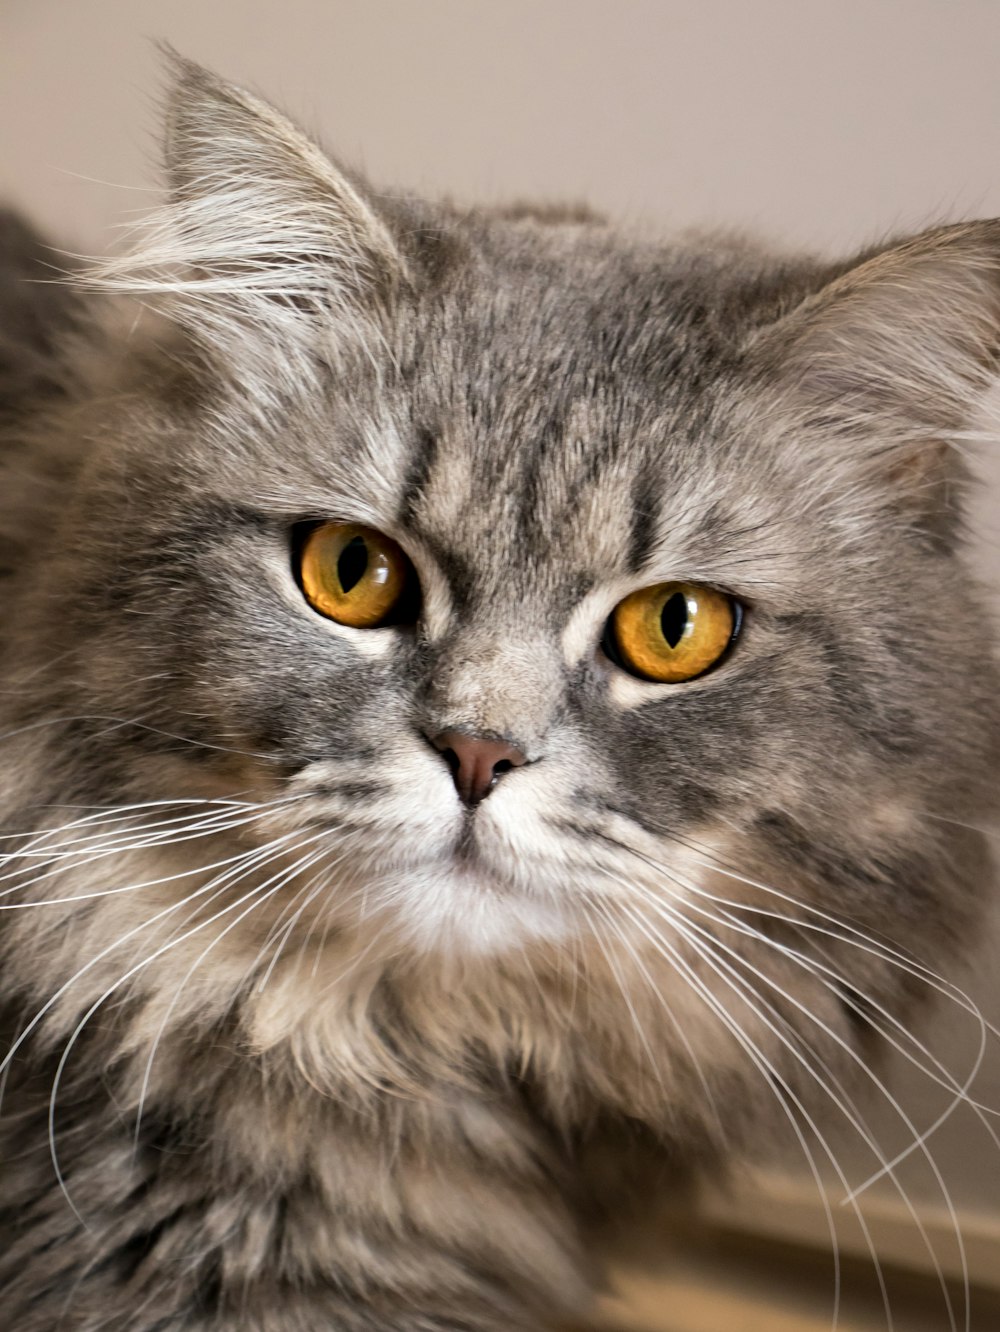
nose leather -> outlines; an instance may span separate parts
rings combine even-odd
[[[503,773],[526,763],[526,756],[512,744],[505,741],[452,730],[446,730],[429,737],[431,743],[442,755],[449,764],[455,786],[462,801],[472,808],[488,795]]]

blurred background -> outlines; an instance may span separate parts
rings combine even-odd
[[[474,201],[519,197],[584,200],[630,225],[669,230],[704,224],[751,231],[790,248],[840,254],[891,234],[967,217],[1000,214],[1000,4],[987,0],[501,0],[49,0],[0,0],[0,197],[22,206],[64,247],[96,254],[115,246],[120,228],[156,201],[160,72],[156,38],[265,94],[385,190],[402,187]],[[890,1303],[902,1332],[966,1327],[960,1291],[963,1261],[954,1233],[957,1216],[976,1293],[970,1327],[982,1332],[1000,1328],[1000,1150],[965,1107],[927,1140],[941,1177],[914,1151],[899,1171],[900,1187],[882,1178],[859,1199],[864,1225],[841,1202],[848,1189],[825,1164],[827,1205],[799,1154],[781,1152],[725,1195],[705,1195],[696,1218],[683,1218],[679,1244],[659,1230],[626,1255],[609,1325],[685,1332],[799,1332],[832,1324],[831,1214],[843,1257],[843,1330],[890,1326],[868,1239],[885,1264]],[[984,454],[976,516],[976,565],[995,590],[1000,587],[1000,453]],[[891,1088],[921,1132],[935,1124],[949,1098],[901,1061]],[[968,1015],[956,1022],[952,1004],[934,1050],[961,1081],[977,1057],[980,1031]],[[962,979],[987,1014],[998,1019],[996,930]],[[852,1133],[830,1139],[852,1188],[872,1174],[874,1158]],[[871,1109],[872,1128],[890,1153],[909,1139],[899,1114],[884,1104]],[[1000,1108],[1000,1059],[988,1053],[975,1087],[984,1103]]]

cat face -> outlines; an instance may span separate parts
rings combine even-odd
[[[262,366],[241,358],[239,324],[220,355],[164,329],[134,371],[127,406],[113,408],[68,522],[44,602],[79,645],[70,708],[137,720],[97,745],[109,799],[169,798],[203,786],[215,796],[282,798],[273,825],[321,830],[337,878],[321,905],[382,916],[419,948],[502,949],[585,930],[595,900],[625,892],[703,896],[726,870],[828,906],[831,897],[886,918],[928,908],[928,821],[963,801],[989,743],[978,725],[989,687],[985,626],[943,527],[948,493],[929,465],[861,456],[833,401],[811,401],[774,346],[815,275],[789,271],[754,253],[625,244],[602,226],[441,215],[409,265],[415,276],[360,336],[316,317],[310,373],[248,384]],[[643,678],[609,642],[609,621],[625,598],[669,582],[715,590],[741,621],[708,670],[672,683]],[[301,543],[317,523],[360,524],[394,542],[411,583],[406,613],[366,628],[339,623],[310,604],[301,584]],[[479,802],[462,802],[442,734],[508,745],[519,757]],[[911,467],[919,488],[939,487],[930,512],[909,493]],[[756,891],[731,879],[724,897]]]

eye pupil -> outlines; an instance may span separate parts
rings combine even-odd
[[[361,536],[356,536],[344,546],[337,561],[337,575],[342,589],[345,594],[350,592],[362,578],[367,570],[369,559],[367,544]]]
[[[682,592],[678,591],[667,599],[662,609],[660,619],[662,633],[664,638],[671,648],[676,648],[684,634],[688,621],[688,604],[686,596]]]

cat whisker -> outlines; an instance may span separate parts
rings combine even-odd
[[[923,817],[938,822],[976,832],[991,838],[1000,838],[1000,827],[993,825],[980,825],[925,811]]]
[[[270,805],[245,818],[222,820],[214,824],[167,838],[144,841],[141,836],[135,841],[124,840],[118,844],[100,849],[87,848],[72,867],[76,870],[119,854],[141,851],[163,845],[172,846],[179,843],[244,827],[268,816],[274,807]],[[124,886],[65,897],[47,898],[14,903],[0,903],[0,910],[17,910],[40,906],[59,905],[67,902],[114,895],[166,882],[200,872],[202,866],[192,870]],[[57,877],[66,871],[58,864],[0,891],[0,898],[24,891],[47,879]],[[14,878],[24,871],[14,870],[0,876],[0,882]]]
[[[0,733],[0,743],[44,728],[81,723],[104,723],[103,729],[94,733],[96,739],[128,727],[133,727],[185,745],[251,758],[275,764],[282,763],[281,757],[275,754],[216,743],[169,731],[138,719],[117,717],[100,713],[68,715],[38,719]]]
[[[735,969],[716,956],[713,947],[687,930],[681,920],[671,915],[668,921],[720,979],[749,1009],[841,1112],[873,1153],[884,1159],[853,1104],[824,1061],[822,1074],[814,1064],[815,1052],[803,1045],[799,1036],[766,998],[753,986],[742,980]],[[894,1179],[900,1198],[916,1222],[938,1277],[948,1311],[950,1328],[957,1332],[950,1297],[936,1252],[918,1218],[909,1196],[898,1181]],[[876,1250],[866,1221],[857,1203],[849,1203],[857,1220],[876,1271],[888,1322],[892,1324],[888,1295]],[[809,1128],[818,1138],[847,1198],[851,1193],[843,1170],[828,1143],[818,1132],[814,1118],[806,1113],[800,1098],[793,1097],[796,1109],[805,1116]],[[955,1230],[964,1272],[965,1259],[960,1230]],[[965,1279],[966,1310],[969,1306],[968,1283]]]
[[[826,936],[872,955],[919,981],[957,1006],[973,1018],[980,1032],[980,1049],[973,1069],[962,1085],[934,1056],[931,1051],[908,1032],[888,1010],[871,996],[863,995],[866,1005],[892,1026],[944,1075],[944,1081],[889,1037],[905,1058],[929,1078],[957,1096],[953,1106],[963,1102],[974,1110],[990,1137],[997,1143],[996,1133],[982,1115],[1000,1116],[1000,1110],[980,1103],[967,1093],[985,1055],[986,1034],[1000,1039],[1000,1031],[987,1020],[973,1000],[957,986],[852,926],[849,935],[806,920],[742,903],[732,902],[705,890],[692,882],[677,878],[687,892],[721,906],[788,924],[803,932]],[[815,970],[819,963],[758,931],[752,931],[754,937]],[[831,966],[826,971],[843,1002],[843,979]],[[734,929],[739,927],[727,909],[723,914]],[[785,894],[779,894],[791,902],[796,900]],[[940,1123],[952,1112],[947,1109]]]
[[[337,857],[333,864],[325,866],[323,872],[312,876],[304,882],[283,909],[260,948],[250,971],[254,971],[262,960],[270,944],[275,943],[271,958],[262,976],[255,986],[255,993],[260,994],[266,986],[295,927],[305,911],[317,897],[329,886],[331,871],[345,858],[341,855]],[[320,862],[331,854],[331,849],[327,848],[310,863]],[[291,913],[290,919],[284,920]]]
[[[834,1304],[832,1314],[832,1328],[838,1327],[841,1296],[841,1265],[839,1241],[824,1181],[795,1111],[807,1125],[826,1155],[836,1173],[841,1173],[835,1156],[806,1107],[787,1084],[775,1066],[752,1040],[722,1001],[712,992],[679,952],[673,943],[654,928],[646,918],[631,911],[626,901],[616,897],[614,904],[626,916],[630,923],[668,963],[717,1018],[761,1075],[765,1085],[774,1096],[790,1126],[814,1181],[827,1226],[834,1266]],[[888,1320],[891,1326],[891,1312],[878,1258],[864,1219],[858,1218],[878,1277]],[[633,886],[622,880],[621,885],[627,889]]]
[[[112,806],[69,822],[28,834],[20,833],[4,834],[4,839],[27,838],[26,844],[17,850],[16,855],[51,854],[51,842],[59,850],[104,837],[108,826],[125,823],[127,833],[195,824],[202,819],[210,823],[214,820],[273,807],[277,802],[261,802],[187,800],[158,802],[157,813],[186,806],[196,806],[195,810],[144,823],[138,821],[142,813],[153,808],[150,804],[130,806]],[[92,828],[76,838],[64,839],[64,833]]]
[[[604,917],[630,955],[635,966],[652,993],[663,1008],[687,1055],[700,1083],[715,1124],[715,1128],[720,1142],[725,1142],[727,1136],[714,1094],[705,1074],[702,1062],[698,1057],[687,1035],[668,1001],[622,929],[618,926],[610,912],[601,911]],[[659,1060],[653,1060],[654,1072],[659,1076]],[[589,902],[591,907],[599,905],[599,900]]]
[[[286,867],[234,903],[170,942],[158,953],[151,954],[149,962],[223,916],[230,910],[248,900],[252,903],[221,931],[192,963],[179,984],[166,1008],[152,1043],[141,1083],[133,1142],[138,1145],[142,1122],[143,1108],[148,1091],[156,1050],[185,987],[203,961],[220,942],[253,911],[325,854],[325,849],[300,857],[290,866]],[[130,976],[126,975],[96,1003],[93,1011]],[[308,839],[307,845],[318,840],[318,836]],[[90,1018],[88,1013],[78,1030]],[[57,1089],[54,1085],[52,1106]],[[283,848],[278,856],[288,853]],[[68,1056],[68,1046],[63,1058]]]
[[[822,1075],[815,1066],[816,1052],[810,1051],[811,1058],[804,1053],[800,1038],[793,1032],[757,987],[746,981],[733,966],[720,956],[720,951],[773,991],[813,1023],[854,1061],[894,1109],[915,1139],[921,1136],[896,1099],[881,1080],[838,1033],[783,987],[740,954],[711,935],[684,915],[678,906],[664,904],[651,893],[643,891],[643,899],[663,918],[683,935],[721,979],[733,988],[817,1083],[877,1158],[884,1173],[892,1181],[918,1230],[934,1265],[947,1306],[952,1330],[956,1327],[947,1286],[936,1253],[919,1215],[852,1100],[825,1062]],[[934,1157],[921,1140],[922,1153],[938,1185],[956,1237],[962,1269],[966,1303],[970,1300],[967,1261],[959,1224],[953,1201]],[[757,1004],[763,1005],[775,1018],[775,1023],[765,1016]],[[851,1199],[851,1192],[844,1180],[847,1199]],[[783,1034],[776,1023],[787,1028]],[[754,999],[746,999],[747,989]]]
[[[952,1099],[921,1134],[905,1120],[912,1135],[912,1141],[889,1161],[883,1160],[878,1170],[847,1194],[842,1203],[851,1203],[881,1178],[888,1177],[908,1157],[918,1150],[927,1156],[926,1142],[963,1103],[969,1106],[995,1146],[1000,1150],[1000,1139],[985,1116],[999,1113],[994,1108],[982,1105],[968,1093],[984,1060],[987,1030],[995,1032],[972,1000],[954,987],[928,981],[925,968],[914,969],[891,956],[888,961],[938,989],[975,1018],[980,1030],[980,1045],[972,1066],[962,1083],[882,1005],[870,996],[860,994],[866,1006],[863,1016],[873,1028],[911,1064],[948,1092]],[[822,985],[846,1002],[839,973],[815,959],[800,953],[737,920],[726,910],[720,916],[707,912],[711,919],[749,935],[810,971]],[[833,937],[854,946],[863,946],[856,937],[845,939],[841,933],[771,912],[759,913]],[[746,904],[730,903],[688,881],[675,876],[686,892],[735,909]],[[874,1022],[871,1013],[877,1013],[918,1051],[942,1076],[930,1069],[891,1033]],[[885,956],[876,940],[871,942],[876,956]],[[688,905],[697,909],[689,897]],[[757,914],[759,909],[747,908]]]
[[[129,929],[115,941],[103,947],[54,992],[17,1037],[0,1063],[0,1073],[8,1067],[19,1049],[44,1018],[80,979],[107,957],[137,935],[213,890],[219,882],[253,867],[257,859],[285,846],[296,836],[290,832],[281,835],[263,846],[211,864],[163,877],[153,882],[166,883],[223,867],[224,873],[209,881],[180,900],[169,904]]]
[[[331,869],[343,859],[349,858],[356,862],[363,871],[362,888],[352,893],[352,900],[357,903],[357,916],[359,923],[363,923],[369,918],[368,907],[369,894],[374,879],[377,883],[378,865],[378,857],[366,839],[355,841],[349,838],[343,844],[344,854]],[[329,911],[325,913],[323,930],[318,942],[311,975],[316,976],[331,931],[335,923],[334,916]],[[303,952],[313,930],[312,926],[302,945]]]
[[[44,828],[29,834],[21,833],[6,835],[19,844],[15,849],[3,854],[3,860],[10,862],[36,857],[49,860],[80,853],[80,848],[93,851],[107,844],[115,845],[114,838],[124,839],[123,845],[146,832],[196,825],[203,821],[211,824],[220,819],[232,819],[248,812],[230,807],[206,814],[203,809],[170,818],[142,822],[137,812],[118,815],[104,814],[73,821],[67,824]]]
[[[111,824],[127,822],[134,819],[142,812],[148,810],[160,811],[195,806],[199,810],[215,807],[225,807],[235,811],[260,807],[259,803],[230,799],[224,800],[200,798],[175,798],[155,801],[146,801],[128,805],[113,804],[104,806],[73,806],[50,804],[32,807],[48,810],[74,808],[90,811],[66,823],[40,829],[4,833],[0,834],[0,840],[21,841],[27,840],[29,846],[43,842],[62,833],[99,824]],[[178,819],[189,816],[178,814]]]
[[[315,915],[299,946],[296,968],[300,968],[304,961],[309,945],[321,920],[323,921],[323,928],[311,973],[315,978],[322,955],[322,950],[333,924],[333,913],[328,909]],[[328,891],[333,881],[333,874],[343,857],[338,857],[332,864],[327,866],[310,881],[314,886],[297,914],[299,917],[307,909],[318,896]]]
[[[737,873],[715,857],[695,863],[778,898],[804,913],[805,917],[787,915],[748,903],[735,902],[712,893],[692,882],[685,881],[681,884],[686,892],[744,913],[769,918],[807,932],[826,936],[871,955],[926,985],[969,1014],[996,1039],[1000,1040],[1000,1029],[987,1020],[973,1000],[959,987],[919,961],[887,943],[860,929],[850,921],[839,918],[789,894]],[[675,882],[682,883],[667,863],[660,862],[617,839],[600,834],[605,840],[640,859],[659,872],[674,876]],[[1000,1113],[983,1105],[985,1113]],[[818,918],[825,923],[820,925],[808,917]],[[886,1010],[882,1011],[887,1020],[893,1020]],[[676,838],[680,845],[687,845],[684,839]]]
[[[693,882],[663,866],[663,871],[684,889],[689,906],[710,919],[771,948],[807,969],[844,1003],[851,1003],[843,989],[846,979],[834,968],[773,938],[732,914],[733,910],[745,911],[790,925],[802,932],[826,936],[871,953],[930,985],[922,971],[901,965],[895,958],[885,958],[877,944],[870,948],[859,938],[849,937],[807,921],[731,901],[706,891]],[[958,1089],[959,1085],[928,1049],[873,997],[863,992],[852,981],[849,988],[866,1002],[864,1012],[855,1004],[850,1005],[867,1019],[871,1012],[878,1013],[944,1073],[947,1081],[942,1082],[901,1045],[895,1047],[924,1074],[950,1091]],[[943,992],[975,1019],[980,1032],[980,1050],[973,1072],[967,1076],[965,1090],[972,1080],[985,1053],[986,1036],[989,1026],[977,1005],[954,986]],[[699,907],[694,898],[708,900],[719,909],[714,912]],[[832,979],[826,981],[820,971]]]
[[[628,1010],[633,1028],[646,1056],[650,1069],[659,1083],[661,1092],[666,1092],[659,1067],[659,1062],[640,1020],[627,985],[615,959],[613,951],[605,947],[598,931],[595,936]],[[611,918],[603,909],[598,899],[591,899],[590,906],[598,909],[606,924],[611,928]]]
[[[895,962],[909,969],[911,974],[943,987],[941,991],[961,996],[971,1003],[956,986],[914,957],[903,952],[891,941],[880,940],[870,933],[860,929],[852,922],[767,884],[742,874],[715,854],[711,849],[694,841],[671,834],[671,839],[686,848],[700,852],[706,859],[695,863],[789,904],[794,908],[808,916],[818,919],[844,933],[832,937],[841,937],[844,942],[850,942],[848,935],[858,940],[858,945],[872,951],[883,960]],[[657,862],[616,839],[610,839],[613,843],[657,867]],[[728,903],[742,910],[763,913],[763,909],[750,904]],[[805,921],[795,916],[792,921],[804,928],[813,928]],[[790,918],[777,916],[778,920]]]
[[[852,981],[845,992],[846,980],[831,966],[776,940],[736,919],[726,910],[718,914],[708,913],[709,917],[772,948],[811,973],[821,985],[854,1011],[906,1060],[932,1081],[954,1095],[954,1099],[924,1135],[928,1136],[942,1124],[960,1104],[966,1104],[975,1111],[983,1127],[1000,1151],[1000,1138],[983,1115],[1000,1113],[994,1109],[980,1105],[968,1093],[984,1061],[987,1045],[988,1025],[977,1006],[971,1003],[967,1011],[976,1019],[979,1030],[980,1044],[971,1069],[960,1083],[941,1061],[872,996],[862,991]],[[942,1076],[930,1069],[893,1034],[877,1024],[873,1017],[877,1013],[936,1068]],[[863,1009],[848,993],[855,993],[864,1003]],[[910,1154],[911,1146],[901,1156]]]
[[[152,960],[188,936],[172,939],[117,980],[113,986],[109,987],[87,1011],[70,1036],[56,1069],[49,1105],[48,1126],[50,1154],[58,1184],[74,1214],[85,1228],[89,1227],[70,1197],[58,1161],[55,1138],[55,1106],[62,1075],[74,1045],[90,1019],[117,989]],[[46,1005],[20,1034],[0,1067],[6,1067],[19,1046],[51,1005]],[[231,874],[219,876],[207,886],[217,888],[206,901],[210,902],[226,889],[218,884],[227,878],[236,882],[257,865],[241,867],[241,873],[234,878]],[[57,994],[56,998],[78,979],[109,950],[105,950],[78,972]],[[195,891],[167,911],[187,905],[200,894]],[[131,931],[110,947],[117,947],[137,931]],[[203,923],[208,924],[217,916]],[[246,899],[242,897],[235,905]],[[162,911],[158,916],[168,914]]]
[[[69,1192],[59,1164],[56,1143],[56,1105],[63,1074],[74,1046],[90,1020],[110,997],[125,983],[154,960],[249,899],[256,898],[261,890],[256,888],[197,926],[168,942],[130,969],[100,996],[85,1013],[70,1036],[57,1065],[49,1101],[48,1120],[48,1136],[51,1160],[57,1183],[69,1206],[80,1223],[89,1230],[89,1226],[76,1207]]]
[[[174,827],[157,832],[148,828],[140,828],[113,841],[94,841],[92,837],[78,839],[78,844],[69,843],[36,852],[16,853],[10,858],[16,862],[38,860],[49,868],[36,871],[24,886],[32,885],[62,870],[61,861],[72,861],[78,866],[86,866],[123,852],[153,850],[164,846],[169,847],[204,836],[245,826],[261,816],[234,818],[230,815],[224,818],[217,816],[213,822],[190,823],[182,828]],[[25,871],[17,868],[0,877],[0,882],[16,878]]]
[[[351,847],[349,842],[348,847],[352,852],[350,858],[362,866],[364,873],[357,919],[359,924],[364,924],[369,917],[366,912],[367,899],[372,883],[377,881],[377,869],[376,858],[368,847]],[[341,855],[319,875],[314,877],[315,886],[302,906],[302,910],[306,909],[318,896],[328,889],[337,866],[349,858],[346,852]],[[323,930],[318,943],[311,974],[315,977],[331,930],[335,923],[334,914],[328,910],[322,913]],[[303,959],[321,918],[319,913],[310,926],[299,947],[299,959]],[[358,890],[354,889],[349,897],[352,904],[359,901]],[[337,899],[340,906],[347,905],[342,896]]]

